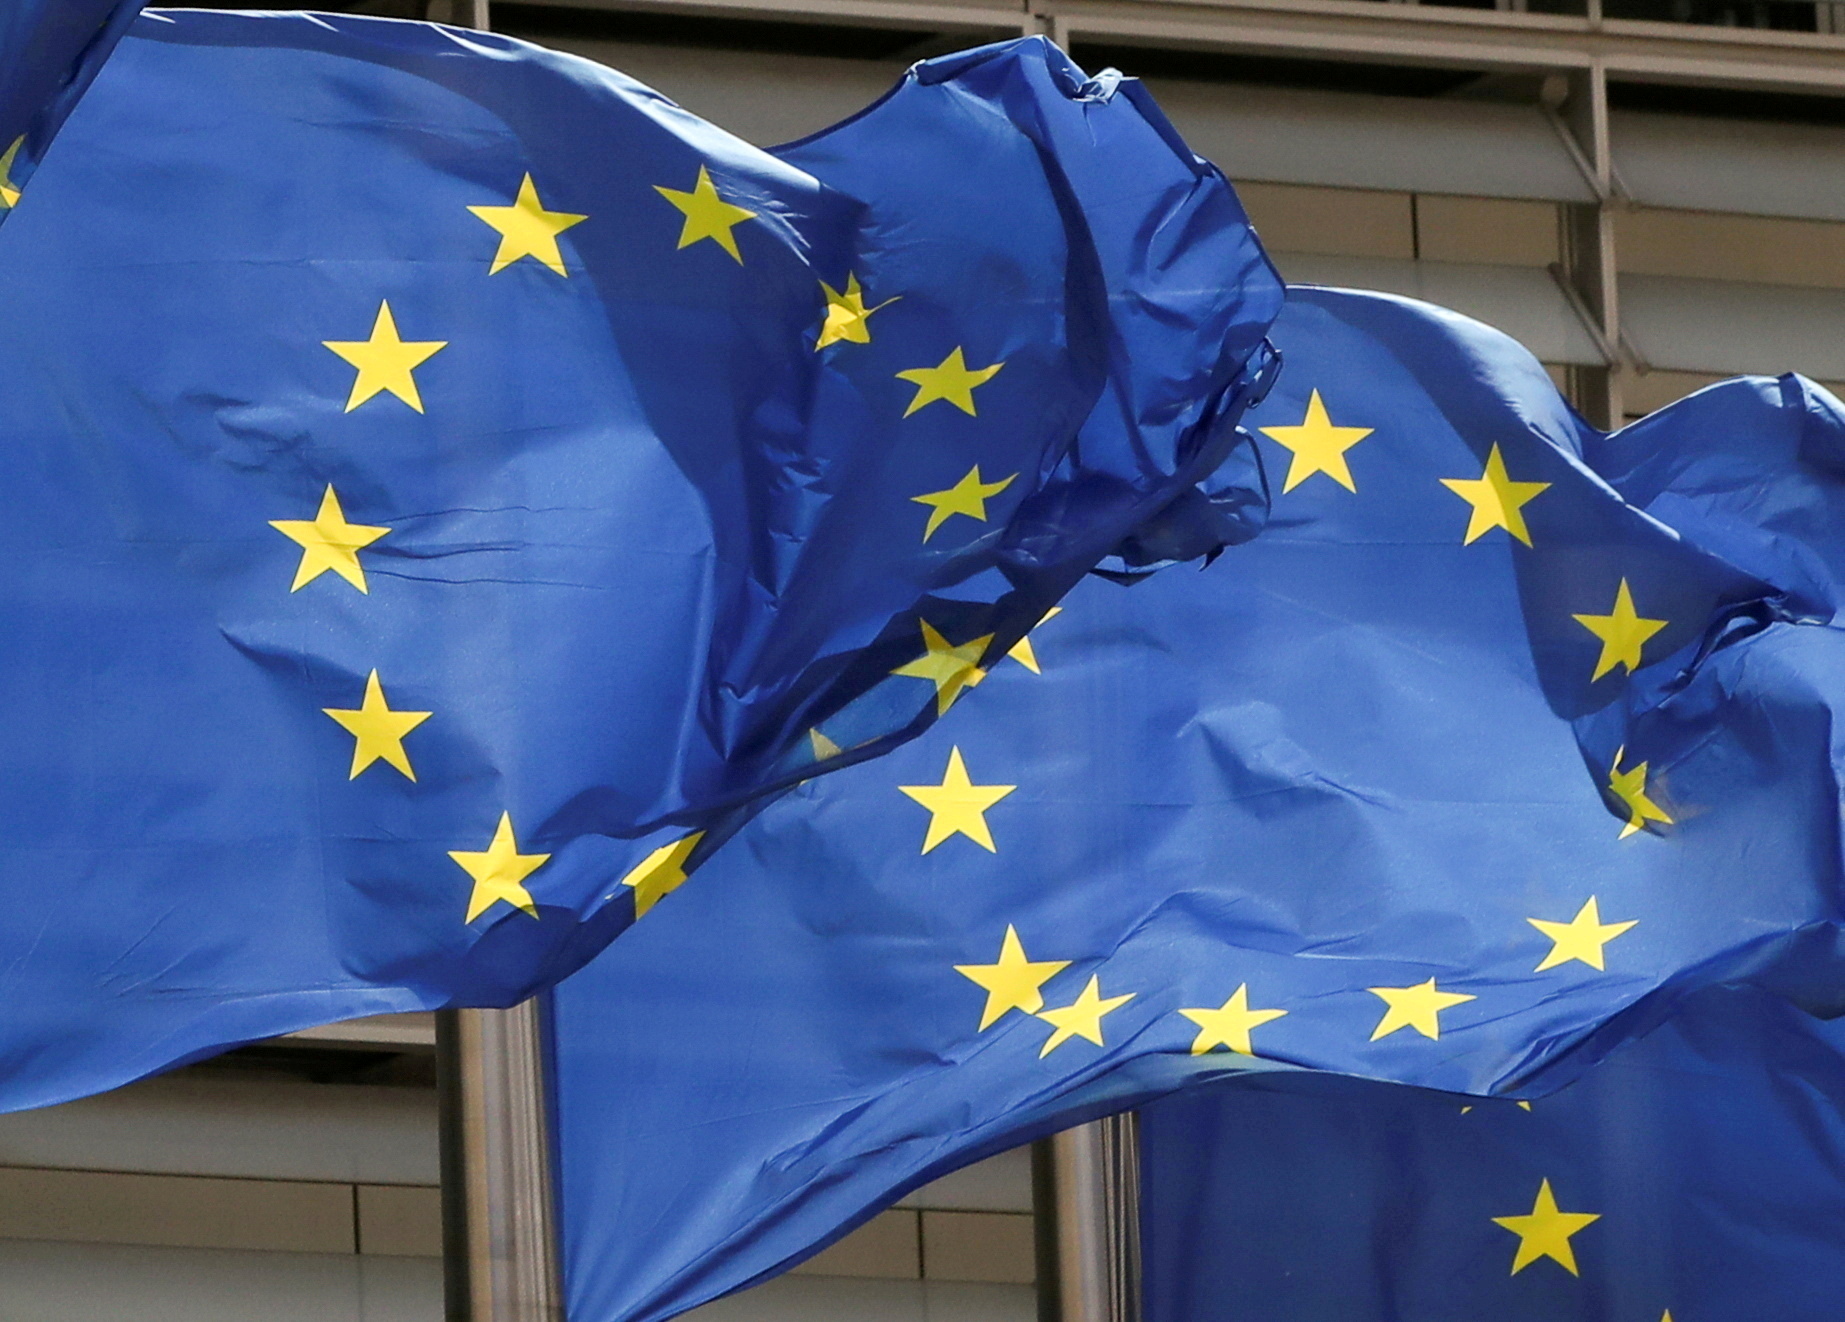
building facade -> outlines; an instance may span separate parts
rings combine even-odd
[[[492,1],[491,26],[615,66],[761,146],[792,139],[834,123],[879,96],[913,60],[1002,36],[1046,32],[1091,70],[1110,64],[1144,78],[1191,144],[1230,174],[1286,277],[1417,295],[1482,318],[1525,342],[1593,421],[1618,424],[1727,374],[1794,371],[1845,384],[1845,5],[1827,0],[1516,0],[1441,5],[1359,0],[658,0]],[[415,1015],[308,1032],[61,1108],[0,1118],[0,1318],[7,1322],[243,1322],[432,1322],[442,1314],[441,1203],[433,1022]],[[705,1322],[1024,1322],[1036,1316],[1030,1162],[1015,1152],[916,1193],[786,1278],[699,1311]],[[471,22],[484,0],[387,0],[350,9]]]

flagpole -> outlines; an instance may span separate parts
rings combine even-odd
[[[464,1010],[444,1012],[437,1023],[443,1177],[445,1312],[448,1322],[561,1322],[564,1316],[558,1266],[556,1215],[550,1165],[539,1002],[531,1000],[509,1010]]]
[[[1039,1220],[1039,1322],[1140,1322],[1140,1281],[1138,1200],[1139,1178],[1136,1116],[1130,1113],[1105,1118],[1058,1133],[1033,1148],[1034,1198]]]

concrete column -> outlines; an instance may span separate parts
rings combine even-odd
[[[1572,400],[1589,421],[1608,430],[1621,425],[1623,414],[1620,394],[1622,351],[1613,212],[1617,194],[1611,149],[1606,72],[1600,62],[1569,75],[1560,106],[1548,106],[1578,152],[1578,161],[1597,197],[1592,202],[1567,204],[1562,209],[1562,261],[1557,273],[1561,286],[1605,360],[1600,365],[1572,367],[1568,376]]]

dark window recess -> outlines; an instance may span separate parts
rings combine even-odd
[[[1609,101],[1614,108],[1723,118],[1828,125],[1845,125],[1845,97],[1815,96],[1669,84],[1610,82]]]
[[[368,1084],[419,1087],[435,1086],[435,1058],[432,1052],[319,1047],[308,1043],[267,1042],[241,1047],[181,1067],[186,1077],[223,1077],[283,1079],[319,1083]]]
[[[1808,0],[1604,0],[1604,14],[1609,18],[1729,27],[1812,32],[1816,30],[1816,6]]]

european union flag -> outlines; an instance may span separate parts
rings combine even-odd
[[[21,198],[21,191],[50,142],[142,6],[139,0],[12,0],[0,9],[0,219],[4,219]]]
[[[1841,872],[1833,713],[1845,705],[1837,632],[1782,569],[1823,577],[1845,445],[1838,404],[1800,380],[1734,382],[1607,439],[1574,417],[1539,364],[1506,337],[1451,313],[1383,295],[1294,288],[1273,333],[1288,367],[1250,419],[1275,485],[1268,529],[1202,570],[1168,569],[1130,587],[1092,578],[925,737],[886,758],[804,786],[742,830],[701,879],[554,993],[568,1299],[582,1322],[659,1319],[781,1269],[926,1179],[1039,1134],[1213,1077],[1297,1066],[1478,1094],[1538,1095],[1656,1021],[1692,989],[1728,979],[1774,985],[1817,1007],[1838,998]],[[1591,464],[1623,458],[1616,477],[1662,517],[1628,502]],[[1676,499],[1703,512],[1697,534],[1662,523]],[[1736,482],[1782,494],[1758,509]]]
[[[91,1091],[229,1044],[360,1013],[513,1001],[572,968],[686,878],[716,837],[764,794],[884,750],[935,718],[1097,561],[1221,462],[1264,362],[1261,342],[1282,293],[1223,176],[1184,150],[1137,89],[1083,76],[1049,43],[1020,41],[918,66],[888,98],[837,129],[768,156],[601,67],[502,38],[389,20],[175,11],[143,17],[77,112],[0,246],[0,372],[13,497],[0,528],[0,706],[1,1106],[26,1106]]]
[[[1820,1021],[1754,989],[1714,988],[1689,999],[1680,1015],[1612,1055],[1566,1089],[1532,1103],[1486,1102],[1354,1079],[1278,1072],[1196,1090],[1155,1103],[1140,1114],[1144,1315],[1149,1322],[1343,1322],[1347,1319],[1415,1318],[1427,1322],[1694,1322],[1706,1318],[1772,1318],[1779,1322],[1831,1322],[1845,1294],[1845,1023]]]

